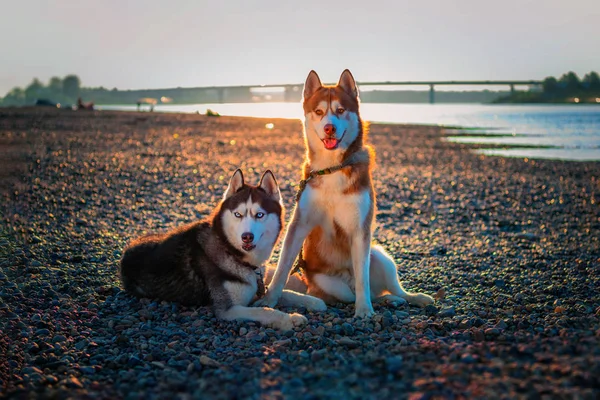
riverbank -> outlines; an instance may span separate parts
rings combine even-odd
[[[248,180],[255,181],[267,167],[275,172],[289,213],[303,155],[301,124],[295,120],[200,116],[191,114],[92,112],[31,109],[0,109],[0,150],[12,158],[1,167],[0,298],[0,354],[0,393],[13,397],[100,398],[184,398],[183,393],[209,398],[272,397],[424,398],[424,394],[471,398],[560,396],[590,398],[600,396],[600,210],[600,164],[489,157],[471,152],[469,145],[446,142],[440,127],[373,124],[369,136],[379,155],[374,175],[379,207],[375,237],[395,257],[406,288],[438,294],[439,302],[426,309],[378,305],[372,321],[352,321],[353,306],[330,307],[325,313],[307,313],[309,326],[284,334],[247,322],[216,322],[209,310],[133,299],[120,290],[116,269],[125,242],[147,231],[165,230],[206,215],[221,197],[231,172],[241,166]]]

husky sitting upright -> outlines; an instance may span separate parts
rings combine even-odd
[[[222,201],[211,217],[176,229],[166,234],[145,236],[136,240],[125,249],[120,265],[120,274],[125,290],[139,297],[148,297],[177,302],[187,305],[212,305],[218,318],[229,320],[242,319],[256,321],[285,331],[307,323],[306,317],[296,313],[289,314],[270,308],[247,307],[251,301],[264,294],[263,265],[269,258],[282,229],[283,211],[279,189],[273,174],[269,171],[264,173],[258,186],[245,185],[242,173],[239,169],[233,175]],[[282,298],[282,304],[303,306],[312,310],[324,310],[326,306],[322,300],[286,290]]]
[[[312,70],[306,80],[303,96],[305,142],[307,149],[303,172],[305,187],[299,199],[287,231],[278,265],[265,297],[256,303],[271,306],[276,304],[288,279],[294,260],[302,247],[304,256],[303,277],[310,293],[327,301],[355,302],[355,317],[368,317],[373,314],[372,299],[384,296],[394,300],[406,299],[411,304],[424,306],[433,302],[433,298],[425,294],[406,292],[399,281],[395,263],[382,247],[371,245],[372,228],[375,214],[375,196],[371,175],[374,159],[374,152],[365,142],[365,134],[359,112],[359,97],[355,81],[350,71],[344,70],[336,86],[323,86],[317,74]]]

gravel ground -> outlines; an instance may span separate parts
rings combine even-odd
[[[248,322],[218,322],[207,308],[186,308],[176,304],[131,298],[120,289],[116,268],[126,241],[148,231],[165,230],[206,215],[221,197],[231,172],[240,166],[249,180],[257,180],[265,168],[273,168],[289,211],[303,156],[300,122],[294,121],[184,115],[20,109],[0,109],[0,153],[3,157],[0,187],[0,397],[19,398],[270,398],[598,398],[600,394],[600,164],[485,157],[470,152],[466,146],[445,142],[440,127],[371,125],[371,140],[378,152],[378,167],[374,174],[379,208],[376,238],[396,259],[406,288],[436,294],[437,303],[424,309],[388,304],[375,305],[377,315],[370,321],[352,320],[353,306],[338,305],[324,313],[307,313],[308,327],[282,333]],[[276,126],[271,130],[264,128],[268,121]]]

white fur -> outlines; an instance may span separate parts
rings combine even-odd
[[[245,254],[244,260],[254,265],[261,265],[268,260],[272,252],[273,247],[281,229],[279,218],[276,214],[269,214],[261,208],[259,204],[252,202],[251,198],[248,198],[247,202],[239,204],[234,210],[224,210],[222,217],[224,232],[229,242]],[[254,240],[252,243],[257,246],[252,250],[247,252],[243,248],[242,234],[247,232],[254,234]],[[256,217],[260,212],[265,216],[261,218]],[[236,217],[236,213],[241,214],[241,218]]]
[[[231,298],[234,304],[250,304],[257,292],[257,281],[256,277],[251,276],[256,274],[252,271],[249,271],[253,273],[248,273],[249,279],[247,279],[247,283],[243,283],[231,281],[225,281],[224,286]]]

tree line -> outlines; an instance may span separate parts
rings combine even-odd
[[[496,102],[506,102],[519,103],[523,102],[534,103],[560,103],[567,102],[590,103],[597,103],[600,98],[600,77],[598,73],[594,71],[588,72],[581,80],[577,74],[571,71],[562,75],[558,78],[551,76],[544,79],[540,89],[518,92],[502,98]]]
[[[4,96],[4,98],[0,98],[0,105],[7,106],[14,106],[33,105],[39,99],[49,100],[56,103],[67,104],[75,104],[78,98],[81,94],[81,79],[76,75],[71,74],[66,76],[62,79],[58,77],[52,77],[46,86],[39,79],[34,78],[30,84],[25,88],[15,87]]]

